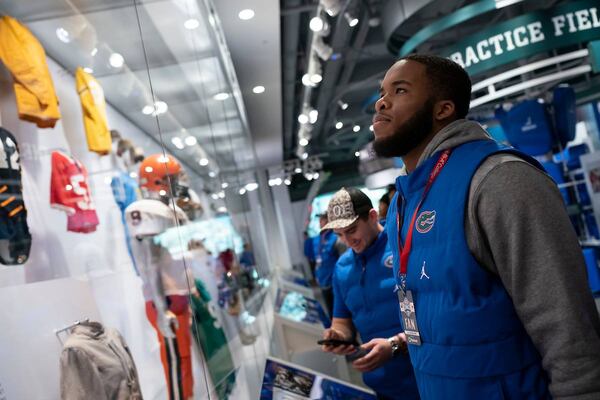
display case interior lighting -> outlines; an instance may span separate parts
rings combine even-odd
[[[250,9],[243,9],[245,10],[241,10],[238,14],[239,19],[244,20],[248,20],[252,19],[255,15],[255,14],[254,10]]]
[[[228,93],[225,92],[221,92],[216,94],[212,97],[216,100],[221,101],[227,100],[230,96]]]
[[[253,93],[258,94],[264,93],[265,92],[265,88],[266,87],[258,85],[260,86],[256,86],[252,89]]]
[[[184,140],[186,145],[189,146],[195,146],[197,143],[197,138],[194,136],[187,136]]]
[[[114,68],[121,68],[124,64],[124,58],[121,54],[117,53],[112,53],[109,58],[109,64]]]
[[[310,20],[309,24],[309,28],[314,32],[319,32],[323,31],[325,27],[325,23],[323,19],[319,16],[315,16]]]
[[[206,158],[201,158],[199,161],[199,165],[202,166],[207,166],[209,164],[209,160]]]
[[[63,42],[64,43],[69,43],[71,40],[70,35],[68,31],[62,27],[60,27],[56,29],[56,34],[59,40]]]
[[[342,129],[344,125],[343,122],[339,121],[337,123],[336,121],[335,128],[338,130]]]
[[[345,14],[344,12],[344,17],[350,27],[354,27],[359,24],[359,19],[353,16],[348,12],[346,12]]]
[[[198,28],[200,26],[200,22],[196,19],[194,18],[190,18],[184,22],[184,27],[189,30],[193,30]]]

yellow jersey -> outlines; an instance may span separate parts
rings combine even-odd
[[[84,126],[89,150],[102,155],[108,154],[111,150],[112,141],[106,115],[106,106],[103,89],[93,76],[87,73],[80,67],[78,67],[75,74],[77,91],[80,97],[82,107],[84,122]]]

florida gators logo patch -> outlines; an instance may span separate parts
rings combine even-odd
[[[421,212],[417,218],[416,223],[416,229],[418,232],[423,234],[429,232],[433,227],[435,222],[436,212],[435,210],[431,211],[425,211]]]
[[[393,268],[393,255],[389,255],[384,261],[384,266],[388,268]]]

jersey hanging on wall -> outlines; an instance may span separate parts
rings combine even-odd
[[[0,127],[0,263],[7,265],[23,264],[28,258],[31,245],[31,237],[27,223],[27,213],[23,199],[22,193],[20,160],[18,147],[14,136],[8,131]]]
[[[89,150],[102,155],[108,154],[111,150],[112,141],[106,115],[106,106],[103,89],[93,76],[87,73],[80,67],[78,67],[75,74],[77,91],[80,97],[82,107],[85,131]]]
[[[60,209],[66,212],[68,216],[67,230],[80,233],[87,233],[95,231],[96,227],[99,223],[94,204],[91,198],[91,192],[88,183],[88,174],[86,169],[81,162],[61,152],[56,151],[52,153],[52,166],[50,192],[50,202],[52,207]]]

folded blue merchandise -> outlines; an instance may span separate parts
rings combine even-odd
[[[554,141],[549,121],[544,104],[534,100],[527,100],[513,106],[509,111],[505,111],[503,107],[496,108],[495,113],[496,118],[500,123],[509,142],[516,148],[532,156],[537,156],[546,154],[552,150]]]
[[[589,148],[587,144],[583,143],[581,144],[569,147],[566,150],[568,154],[567,167],[569,170],[573,170],[581,168],[581,164],[580,157],[585,154],[589,153]]]

